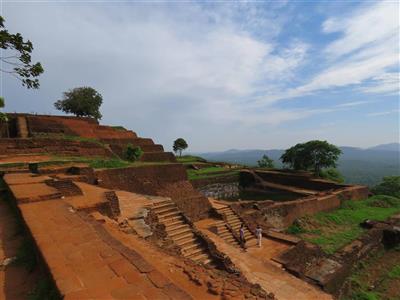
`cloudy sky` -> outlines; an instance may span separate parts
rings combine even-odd
[[[178,137],[186,138],[192,151],[210,151],[232,149],[264,149],[281,148],[312,139],[323,139],[338,145],[365,147],[399,141],[399,1],[320,1],[211,2],[177,1],[111,1],[1,1],[1,11],[10,32],[19,32],[34,43],[34,60],[42,63],[46,72],[40,77],[41,86],[39,90],[27,90],[15,79],[2,74],[0,92],[6,98],[6,111],[45,113],[57,114],[52,104],[68,89],[80,86],[92,86],[103,95],[102,123],[125,126],[170,148],[173,140]]]

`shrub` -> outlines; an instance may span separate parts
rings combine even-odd
[[[135,161],[139,160],[143,153],[143,152],[140,147],[133,147],[133,145],[132,144],[128,144],[125,151],[125,158],[129,161]]]
[[[373,189],[372,187],[372,192],[375,194],[392,196],[395,197],[400,198],[400,176],[385,176],[380,184],[376,185]]]

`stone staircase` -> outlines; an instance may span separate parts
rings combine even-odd
[[[173,201],[169,200],[164,200],[153,204],[153,210],[158,217],[160,223],[165,225],[168,237],[181,249],[181,252],[184,257],[205,265],[213,262],[212,259],[207,250],[202,244],[200,240],[193,231],[191,227],[184,218],[182,213]]]
[[[214,224],[216,225],[217,229],[218,236],[225,240],[227,243],[233,245],[231,246],[239,247],[240,245],[238,241],[235,238],[232,233],[229,229],[227,225],[224,221],[218,221]]]
[[[257,240],[254,234],[250,231],[248,227],[239,217],[229,206],[225,206],[218,209],[217,210],[218,213],[223,216],[226,221],[220,221],[216,223],[218,233],[220,233],[219,229],[221,229],[221,237],[230,244],[235,246],[239,244],[232,233],[229,229],[229,226],[239,237],[239,232],[241,224],[244,224],[244,229],[246,244],[247,247],[251,246],[255,246],[257,244]]]
[[[18,137],[21,138],[28,138],[29,134],[26,118],[22,116],[18,116],[17,119],[17,123]]]

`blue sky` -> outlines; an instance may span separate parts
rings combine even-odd
[[[0,91],[6,100],[6,110],[56,114],[53,104],[68,89],[79,86],[92,86],[102,94],[104,99],[102,110],[104,124],[123,125],[170,148],[174,138],[183,137],[188,141],[191,151],[207,151],[256,148],[260,149],[283,148],[312,139],[323,139],[338,145],[365,147],[399,141],[399,1],[303,1],[193,2],[75,1],[3,1],[1,14],[6,18],[6,27],[12,32],[19,32],[34,43],[34,58],[43,64],[45,72],[40,79],[42,87],[38,90],[26,90],[13,78],[2,74]]]

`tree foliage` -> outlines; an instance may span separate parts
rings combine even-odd
[[[4,113],[0,111],[0,122],[7,122],[8,120],[7,115]],[[5,106],[5,102],[3,97],[0,97],[0,109],[4,108]]]
[[[336,162],[341,154],[341,150],[334,145],[330,144],[326,141],[313,140],[305,143],[300,143],[286,150],[281,157],[282,162],[287,165],[296,170],[312,170],[318,177],[322,168],[336,168]]]
[[[139,147],[135,147],[131,144],[128,144],[125,151],[125,156],[128,161],[135,161],[139,160],[143,153],[142,149]]]
[[[262,155],[264,156],[257,162],[259,167],[266,168],[274,168],[274,161],[266,155]]]
[[[375,194],[386,195],[395,197],[400,198],[400,176],[384,176],[381,183],[372,188],[372,192]]]
[[[173,146],[173,150],[176,154],[177,153],[179,152],[180,156],[182,155],[182,151],[188,148],[188,145],[186,141],[182,138],[179,138],[175,140]]]
[[[325,179],[339,183],[344,183],[345,180],[343,176],[337,169],[333,168],[328,168],[330,169],[322,170],[320,172],[320,177],[324,178]]]
[[[79,117],[85,116],[92,117],[96,119],[101,119],[102,116],[99,110],[103,100],[101,95],[94,89],[90,87],[78,87],[63,93],[63,99],[59,100],[54,103],[54,107],[65,112],[74,114]]]
[[[43,68],[39,62],[32,64],[31,55],[33,48],[31,41],[24,41],[24,40],[20,33],[11,34],[5,29],[4,22],[4,18],[0,16],[0,48],[5,50],[0,59],[2,63],[2,65],[0,70],[13,76],[21,81],[23,86],[30,88],[39,88],[39,83],[38,76],[44,72]]]

